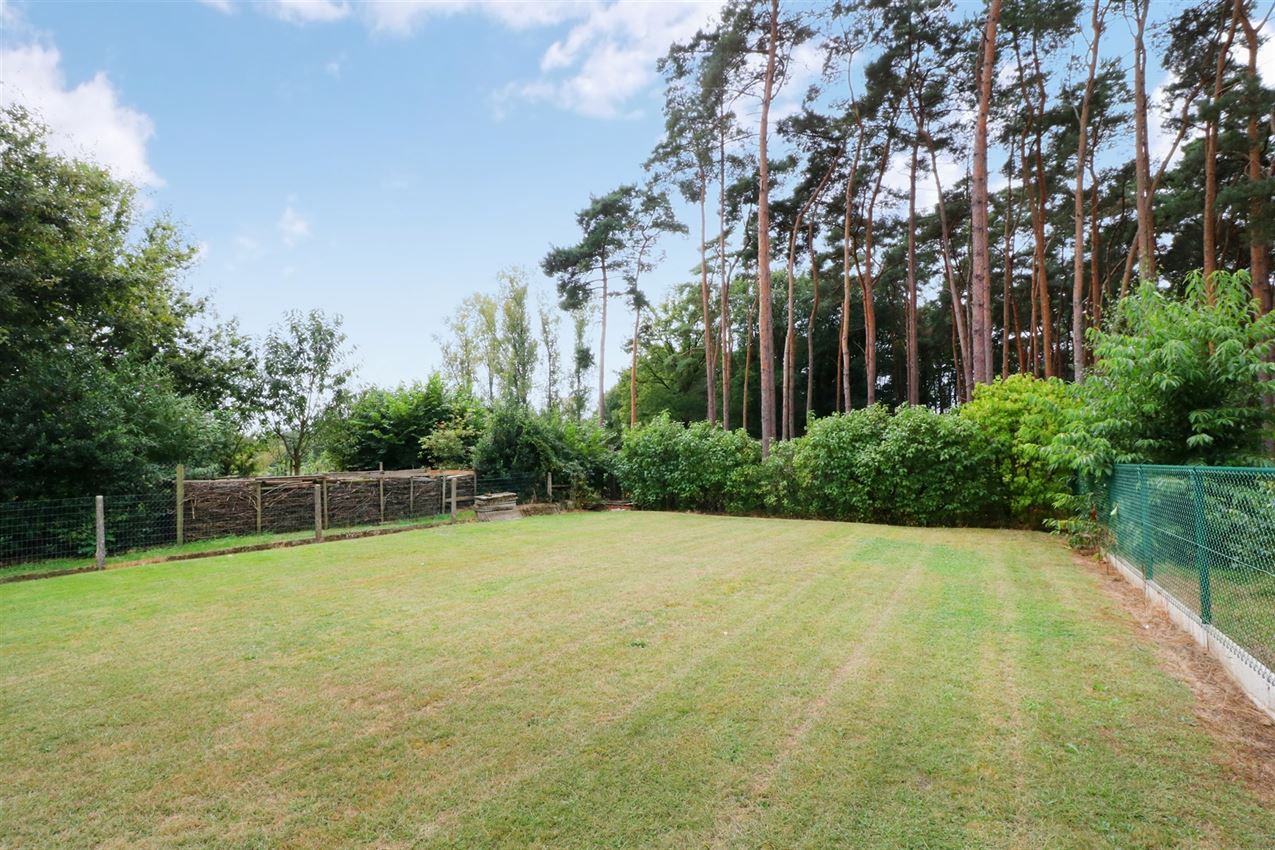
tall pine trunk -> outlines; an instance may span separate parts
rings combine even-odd
[[[813,225],[809,225],[808,230],[808,244],[810,255],[811,268],[812,304],[808,322],[807,341],[807,359],[806,368],[807,374],[805,407],[807,422],[812,413],[813,407],[815,384],[815,348],[814,337],[820,302],[820,295],[818,279],[818,267],[819,263],[814,240],[815,236]]]
[[[1205,287],[1212,302],[1212,276],[1217,267],[1216,224],[1217,173],[1218,139],[1220,116],[1215,114],[1205,124],[1205,189],[1203,219],[1203,271]],[[1225,73],[1228,57],[1238,26],[1240,0],[1236,0],[1235,11],[1232,15],[1228,33],[1217,54],[1214,79],[1213,104],[1216,109],[1225,89]],[[1145,237],[1140,247],[1145,250],[1146,242]]]
[[[731,344],[729,289],[729,278],[726,267],[725,221],[726,187],[725,123],[719,107],[719,223],[718,256],[720,278],[719,339],[722,354],[720,370],[721,380],[721,417],[723,429],[729,431],[731,426],[730,420]]]
[[[906,283],[907,287],[905,311],[906,380],[908,404],[920,405],[919,357],[918,348],[916,260],[916,176],[918,164],[918,141],[915,137],[912,142],[909,172],[909,206],[906,257]]]
[[[1095,79],[1100,39],[1103,29],[1103,11],[1102,0],[1094,0],[1091,13],[1091,24],[1092,36],[1087,77],[1078,120],[1078,135],[1074,203],[1074,238],[1072,312],[1073,379],[1079,381],[1083,379],[1085,366],[1084,323],[1084,296],[1086,285],[1084,257],[1085,231],[1085,206],[1084,179],[1088,155],[1089,119]]]
[[[702,167],[698,172],[699,184],[699,198],[701,233],[700,243],[701,267],[701,299],[703,330],[703,340],[706,374],[706,410],[708,423],[713,424],[717,423],[716,394],[716,378],[715,351],[712,339],[712,324],[710,310],[709,280],[706,256],[706,197],[707,175]]]
[[[598,405],[597,416],[599,425],[605,425],[605,353],[606,347],[607,313],[609,293],[608,271],[605,256],[601,262],[602,279],[601,306],[600,338],[598,358],[599,367],[598,372]]]
[[[1135,153],[1136,209],[1138,220],[1138,246],[1140,279],[1149,280],[1155,278],[1155,233],[1149,160],[1148,101],[1146,77],[1147,51],[1145,41],[1145,31],[1149,10],[1150,0],[1134,0],[1135,22],[1135,48],[1134,53],[1135,85]]]
[[[1001,0],[990,0],[984,29],[979,72],[979,90],[974,137],[971,189],[972,272],[971,298],[972,314],[972,371],[975,383],[990,383],[992,376],[991,356],[990,269],[988,208],[988,121],[995,70],[996,32],[1001,10]]]
[[[638,363],[638,352],[641,306],[635,302],[630,375],[630,428],[636,427],[638,419],[637,412],[637,387],[636,374]]]
[[[771,0],[766,66],[764,75],[759,132],[758,250],[759,347],[761,390],[761,449],[763,458],[769,457],[770,445],[774,438],[775,420],[774,347],[772,305],[772,287],[770,263],[770,234],[768,135],[769,112],[775,80],[778,31],[779,0]]]
[[[962,391],[958,398],[963,401],[968,399],[972,381],[972,364],[970,360],[970,343],[968,327],[965,318],[965,307],[956,278],[952,256],[950,230],[946,213],[946,206],[941,178],[939,174],[936,150],[931,137],[927,134],[929,156],[937,194],[937,202],[940,225],[940,246],[950,298],[954,307],[953,318],[960,354],[962,373]]]

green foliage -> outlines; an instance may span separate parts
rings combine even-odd
[[[329,426],[325,435],[326,449],[334,464],[340,469],[375,469],[381,463],[387,470],[422,466],[449,467],[467,465],[467,455],[476,440],[479,426],[478,415],[468,398],[447,388],[439,375],[435,374],[426,382],[389,389],[369,388],[359,393],[340,417]],[[436,441],[428,442],[436,434],[440,434]]]
[[[327,317],[321,310],[312,310],[305,314],[295,310],[285,314],[284,321],[270,330],[261,347],[261,425],[282,444],[292,473],[299,474],[303,460],[313,441],[320,421],[333,415],[335,409],[344,401],[345,387],[354,371],[347,364],[349,356],[340,316]]]
[[[1048,448],[1078,407],[1078,397],[1059,379],[1040,380],[1028,374],[1019,374],[987,384],[976,386],[973,399],[959,409],[961,417],[975,423],[992,446],[1000,479],[1007,492],[1011,512],[1018,522],[1034,526],[1055,513],[1058,499],[1071,493],[1072,475],[1068,468],[1056,464],[1048,455]]]
[[[1079,387],[1079,403],[1067,426],[1050,447],[1049,456],[1087,475],[1102,479],[1116,462],[1229,465],[1260,462],[1264,427],[1271,423],[1271,411],[1263,403],[1264,380],[1273,370],[1267,359],[1275,341],[1275,312],[1259,317],[1246,272],[1215,273],[1209,287],[1198,273],[1188,276],[1184,298],[1176,298],[1147,283],[1119,303],[1109,328],[1090,332],[1096,360],[1092,375]]]
[[[866,409],[811,420],[795,462],[795,473],[801,489],[804,513],[830,519],[863,521],[873,515],[874,451],[884,438],[890,423],[890,413],[882,406],[876,405]]]
[[[46,144],[47,130],[21,107],[0,108],[0,316],[0,498],[76,496],[134,490],[171,475],[175,462],[207,474],[241,472],[251,453],[251,441],[240,435],[238,426],[251,417],[254,403],[253,361],[247,343],[233,324],[220,324],[179,283],[197,254],[169,219],[142,220],[135,201],[136,190],[98,166],[52,154]]]
[[[606,431],[595,425],[570,422],[551,414],[537,414],[520,406],[506,404],[492,411],[486,428],[473,451],[474,468],[487,477],[531,478],[540,482],[550,473],[561,481],[569,481],[598,494],[610,488],[614,450]]]
[[[735,491],[746,483],[741,477],[747,469],[760,463],[760,449],[757,443],[742,432],[723,432],[705,421],[686,426],[663,414],[643,426],[625,432],[617,464],[617,473],[627,494],[639,507],[714,511],[747,508]]]
[[[904,408],[892,416],[881,406],[812,421],[808,437],[777,443],[763,463],[757,442],[742,432],[723,432],[702,421],[686,427],[664,415],[626,433],[616,471],[625,490],[639,507],[766,514],[921,525],[1003,522],[1008,507],[992,464],[992,449],[975,424],[954,414],[937,414],[925,408]]]

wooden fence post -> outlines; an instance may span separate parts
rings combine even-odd
[[[256,522],[256,530],[257,534],[261,534],[262,530],[262,489],[261,482],[258,478],[255,483]]]
[[[323,517],[323,527],[326,528],[330,527],[330,515],[329,498],[330,494],[328,477],[325,474],[322,480],[322,495],[323,507],[322,511]]]
[[[324,537],[323,528],[323,497],[322,493],[323,487],[319,484],[314,484],[314,516],[315,538],[318,541],[322,541]]]
[[[409,516],[414,516],[414,477],[409,477]]]
[[[552,504],[554,500],[553,495],[553,479],[551,471],[547,473],[547,501]]]
[[[185,480],[185,469],[184,464],[178,464],[176,468],[176,491],[175,495],[176,507],[176,543],[181,546],[184,542],[184,502]]]
[[[379,519],[380,523],[385,523],[385,500],[383,463],[378,464],[379,470],[378,485],[379,507]]]
[[[453,520],[457,517],[457,491],[458,481],[457,477],[453,477],[450,479],[451,487],[451,509],[450,513]]]
[[[95,500],[95,565],[98,570],[105,570],[105,565],[106,546],[105,539],[104,500],[103,495],[96,495]]]

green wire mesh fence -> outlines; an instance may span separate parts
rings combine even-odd
[[[1262,675],[1275,683],[1275,586],[1275,469],[1117,464],[1106,495],[1106,521],[1113,538],[1112,551],[1171,596],[1179,604],[1245,652]]]

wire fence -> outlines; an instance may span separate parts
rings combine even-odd
[[[1106,492],[1106,522],[1113,539],[1112,551],[1203,623],[1217,631],[1246,653],[1257,671],[1275,685],[1275,588],[1275,469],[1138,465],[1117,464]]]
[[[181,475],[145,492],[103,495],[100,527],[95,496],[0,503],[0,575],[101,566],[102,558],[176,547],[206,549],[269,541],[271,536],[311,534],[392,523],[406,523],[449,513],[472,506],[476,492],[476,477],[469,471],[401,470],[240,479],[185,480]],[[99,533],[104,544],[99,552]]]

